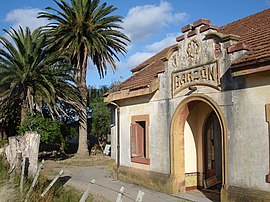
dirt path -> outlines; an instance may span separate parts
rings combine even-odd
[[[122,186],[125,187],[125,194],[123,198],[123,202],[130,202],[135,201],[139,190],[144,191],[143,201],[167,202],[178,202],[182,201],[181,199],[162,193],[151,190],[138,186],[113,179],[107,169],[109,164],[115,162],[111,158],[106,156],[100,155],[92,156],[86,159],[77,159],[73,158],[59,161],[49,160],[45,161],[43,172],[45,174],[52,179],[61,169],[64,169],[64,174],[62,178],[66,180],[66,184],[74,187],[82,191],[86,190],[91,180],[95,179],[96,183],[91,190],[91,193],[94,197],[95,201],[105,202],[108,201],[115,201],[117,197],[119,191]]]
[[[55,158],[55,160],[45,160],[45,163],[43,167],[43,173],[49,177],[53,177],[62,169],[66,170],[67,169],[82,167],[105,166],[103,167],[105,167],[114,162],[110,157],[99,154],[97,155],[93,155],[88,158],[85,159],[69,158],[63,160],[58,158]]]

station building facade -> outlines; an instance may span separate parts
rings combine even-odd
[[[213,26],[208,19],[201,19],[182,28],[182,35],[176,38],[176,44],[161,51],[131,70],[133,75],[105,95],[105,101],[115,106],[116,121],[112,128],[112,154],[119,166],[119,176],[129,176],[138,183],[162,191],[172,193],[183,192],[193,189],[210,189],[220,192],[222,201],[261,200],[270,200],[269,174],[270,166],[269,144],[270,100],[270,9],[249,16],[221,27]]]

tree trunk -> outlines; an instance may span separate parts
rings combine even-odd
[[[87,105],[86,98],[87,94],[86,88],[85,90],[81,90],[81,94],[84,100],[81,107],[81,114],[79,118],[79,142],[77,154],[79,156],[89,156],[88,148],[87,133]]]
[[[26,119],[27,115],[27,104],[26,100],[23,100],[21,106],[20,122],[20,126]]]
[[[88,55],[87,48],[85,45],[83,48],[83,54],[79,53],[77,56],[77,76],[76,74],[77,83],[80,87],[80,94],[82,98],[81,109],[81,113],[79,117],[79,143],[78,147],[77,156],[82,157],[89,156],[88,146],[87,135],[87,92],[86,77],[87,65]]]

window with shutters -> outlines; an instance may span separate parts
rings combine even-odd
[[[131,157],[131,161],[137,163],[146,164],[150,164],[149,153],[148,143],[149,123],[149,115],[142,115],[138,116],[132,116],[131,120],[130,133],[130,141]]]

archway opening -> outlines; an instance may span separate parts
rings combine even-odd
[[[174,181],[178,187],[178,191],[182,191],[194,189],[208,189],[220,191],[225,178],[224,172],[225,166],[224,138],[225,128],[224,123],[219,110],[217,109],[217,105],[214,104],[207,99],[201,97],[197,98],[193,97],[184,100],[177,108],[172,120],[171,131],[171,171]]]

